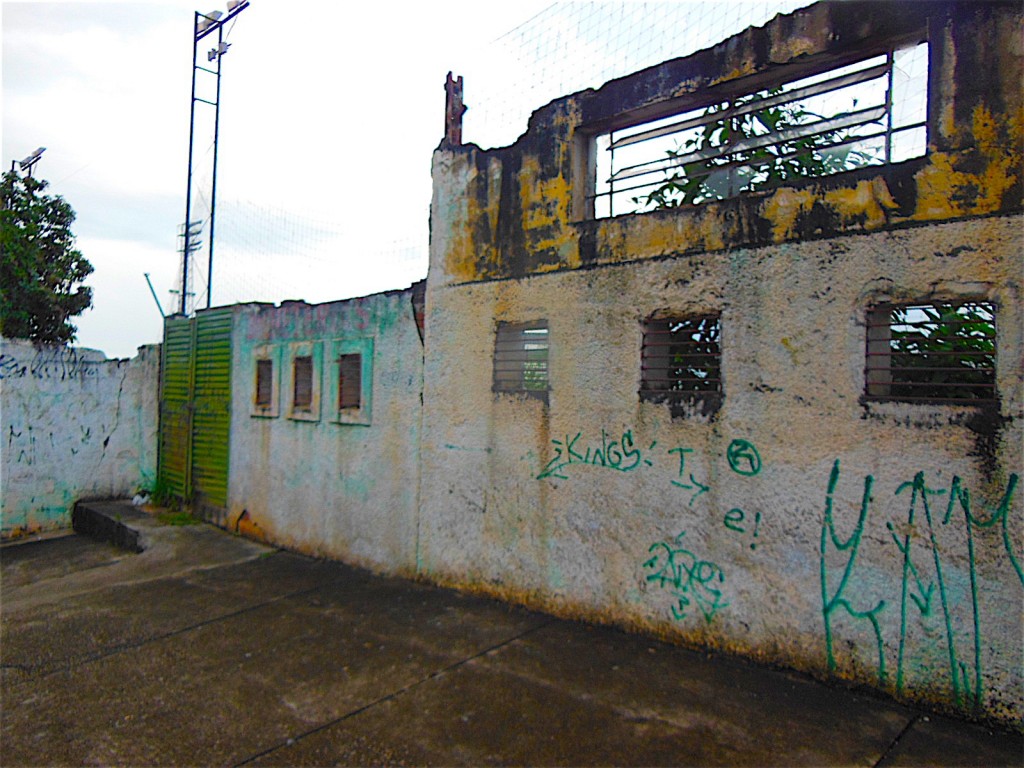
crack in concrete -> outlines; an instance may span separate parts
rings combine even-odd
[[[498,643],[458,660],[447,666],[432,672],[420,679],[348,712],[338,717],[314,727],[296,736],[291,737],[236,764],[233,768],[240,768],[285,747],[291,746],[308,737],[314,735],[382,704],[396,699],[430,681],[441,677],[470,662],[511,644],[554,623],[557,619],[549,618]]]
[[[892,742],[885,750],[875,764],[873,768],[884,768],[889,757],[894,751],[905,736],[917,723],[921,721],[922,716],[919,714],[911,718],[904,728],[896,736]]]
[[[343,577],[308,588],[289,593],[184,627],[136,641],[121,644],[72,662],[52,668],[38,675],[37,678],[45,678],[58,673],[67,672],[73,669],[160,641],[182,635],[200,628],[233,618],[264,607],[320,590],[336,582],[343,581]],[[23,665],[23,668],[33,670],[44,669],[46,665]]]

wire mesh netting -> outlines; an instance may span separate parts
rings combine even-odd
[[[530,114],[553,99],[603,83],[655,64],[709,47],[748,27],[762,25],[775,16],[812,4],[809,0],[719,0],[684,2],[556,2],[486,44],[454,53],[453,69],[464,78],[466,111],[463,140],[487,148],[511,144],[525,131]],[[405,286],[425,277],[427,269],[429,191],[405,200],[394,215],[411,221],[396,221],[389,237],[370,238],[360,231],[360,222],[341,217],[217,196],[213,305],[301,298],[311,302],[327,301]],[[193,255],[190,265],[190,307],[206,307],[209,212],[209,177],[198,173],[195,182],[196,207],[192,219],[204,221],[204,247]]]

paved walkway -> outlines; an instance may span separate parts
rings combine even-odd
[[[2,549],[2,720],[0,765],[20,765],[856,765],[1024,765],[1023,739],[914,710],[880,699],[732,660],[712,657],[625,633],[552,618],[510,606],[269,549],[206,526],[158,527],[138,521],[146,550],[137,555],[75,535]]]

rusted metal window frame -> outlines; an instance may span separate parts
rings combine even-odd
[[[637,207],[616,213],[615,200],[624,193],[648,189],[668,178],[666,173],[695,162],[710,160],[722,160],[756,148],[777,145],[800,138],[824,135],[834,131],[882,123],[880,130],[828,144],[827,149],[847,147],[873,139],[883,139],[882,160],[869,166],[880,166],[892,163],[893,135],[924,129],[927,146],[927,100],[924,120],[894,126],[894,59],[897,52],[923,45],[927,54],[928,41],[922,33],[915,42],[904,41],[891,45],[883,53],[876,53],[837,67],[824,66],[815,73],[809,73],[804,69],[794,76],[769,82],[762,81],[748,92],[735,96],[724,97],[703,106],[692,102],[675,114],[683,115],[704,109],[704,114],[664,124],[671,116],[623,126],[595,134],[590,141],[593,145],[602,137],[607,137],[612,175],[603,181],[608,187],[599,192],[592,180],[586,198],[586,208],[590,218],[607,218],[637,212]],[[883,103],[836,114],[818,121],[776,132],[746,138],[667,158],[660,156],[647,161],[616,169],[614,159],[615,150],[774,107],[830,93],[885,77],[886,90]],[[751,164],[749,160],[736,160],[716,166],[714,173],[725,172],[730,176],[729,192],[724,199],[733,198],[745,191],[741,186],[733,190],[732,176],[735,172]],[[814,77],[825,77],[819,81],[776,94],[756,97],[769,89],[803,81]],[[595,213],[596,203],[603,198],[608,199],[608,212],[599,216]],[[730,105],[710,115],[706,111],[716,103]],[[636,131],[637,125],[658,124],[647,130]],[[864,63],[864,69],[851,72],[842,71]],[[868,63],[884,56],[884,63]],[[801,152],[794,152],[782,157],[797,157]],[[852,168],[826,173],[825,177]],[[595,164],[591,174],[593,180],[597,169]],[[833,71],[840,73],[833,77],[827,75]]]
[[[703,414],[713,413],[721,407],[723,396],[721,331],[722,320],[720,312],[649,317],[642,326],[640,400],[674,405],[699,404]],[[684,375],[688,370],[695,375]]]
[[[338,372],[338,411],[358,410],[362,403],[362,355],[358,352],[342,354],[337,358]]]
[[[293,358],[292,369],[293,379],[291,408],[293,413],[311,413],[313,404],[313,375],[314,361],[312,355],[299,355]]]
[[[278,345],[266,344],[259,344],[252,349],[250,358],[253,362],[252,372],[252,394],[250,398],[250,416],[258,418],[275,418],[279,416],[280,391],[280,384],[282,368],[281,349]],[[270,391],[268,400],[262,403],[260,395],[260,363],[269,363],[270,369],[268,380]]]
[[[496,393],[524,395],[541,399],[546,402],[550,388],[549,354],[550,348],[550,329],[546,319],[526,322],[499,322],[496,328],[493,362],[493,380],[492,391]]]
[[[254,406],[259,411],[266,411],[272,409],[274,390],[274,361],[269,358],[258,358],[256,362],[255,379],[255,393]]]
[[[372,422],[374,345],[374,337],[348,337],[326,341],[325,355],[332,362],[325,370],[325,391],[331,392],[333,400],[329,412],[329,420],[335,424],[369,427]],[[349,357],[358,357],[358,373],[359,401],[358,406],[343,405],[342,394],[344,379],[341,360]]]
[[[993,300],[982,298],[893,303],[885,302],[868,307],[865,314],[865,401],[992,407],[998,403],[996,371],[998,348],[998,306]],[[943,316],[944,310],[979,311],[988,315],[988,320],[967,319],[958,322]],[[925,310],[939,311],[941,320],[927,319]],[[960,329],[953,334],[936,335],[944,325],[949,330]],[[907,342],[902,350],[898,347],[900,338]],[[894,340],[894,330],[905,335]],[[949,341],[953,349],[941,349]]]

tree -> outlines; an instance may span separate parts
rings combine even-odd
[[[2,185],[3,207],[0,213],[0,334],[10,338],[23,338],[43,343],[66,344],[74,339],[77,329],[69,320],[92,306],[92,290],[80,283],[93,272],[93,267],[74,246],[75,239],[70,227],[75,219],[74,209],[61,197],[43,194],[48,185],[46,181],[19,175],[12,170],[3,174]]]
[[[849,130],[836,129],[815,133],[801,129],[819,121],[823,117],[806,109],[797,102],[775,104],[713,120],[716,114],[779,95],[783,91],[777,88],[708,107],[704,114],[709,119],[694,136],[675,149],[666,150],[670,162],[695,153],[706,155],[666,171],[667,179],[647,195],[634,198],[634,202],[652,210],[725,199],[743,191],[753,191],[804,178],[819,177],[867,165],[876,160],[872,152],[836,145],[850,138]],[[768,142],[774,134],[776,141]]]

